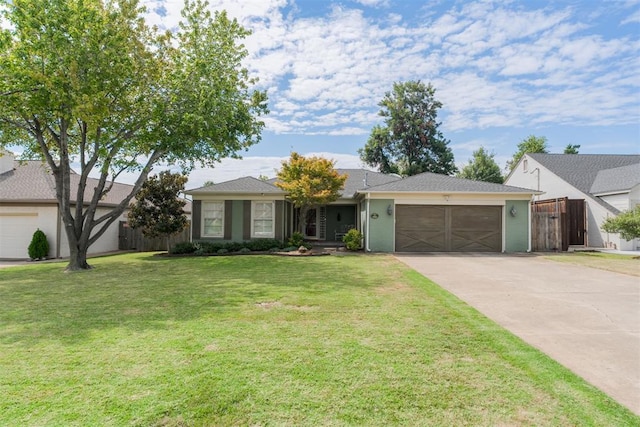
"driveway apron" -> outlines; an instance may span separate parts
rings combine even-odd
[[[528,343],[542,351],[636,413],[640,415],[640,278],[607,271],[555,262],[533,255],[435,254],[396,254],[396,258],[452,293]]]

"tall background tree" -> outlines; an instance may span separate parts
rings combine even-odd
[[[451,174],[457,172],[453,154],[439,128],[440,124],[437,120],[438,110],[442,107],[442,103],[435,99],[435,89],[430,83],[426,85],[420,81],[395,82],[392,91],[387,93],[379,104],[381,108],[379,115],[384,117],[384,126],[377,125],[373,128],[365,147],[359,150],[360,157],[365,164],[377,168],[384,173],[395,173],[405,176],[415,175],[424,172],[431,172],[443,174]]]
[[[579,154],[579,152],[578,151],[581,146],[582,145],[576,144],[569,144],[565,147],[564,152],[564,154]]]
[[[167,244],[167,251],[170,251],[170,236],[183,230],[188,223],[184,208],[186,201],[179,196],[184,189],[188,176],[163,170],[159,175],[151,176],[146,180],[136,197],[136,201],[131,207],[128,214],[128,221],[132,228],[141,228],[144,235],[150,237],[165,236]]]
[[[490,153],[482,146],[472,154],[472,159],[463,168],[458,175],[458,177],[479,181],[503,184],[504,178],[501,173],[501,169],[494,159],[495,153]]]
[[[337,200],[347,178],[346,174],[340,174],[334,169],[335,161],[316,156],[306,157],[292,151],[289,161],[283,161],[281,169],[277,173],[277,180],[276,185],[288,193],[288,197],[295,207],[299,209],[299,215],[297,231],[302,233],[305,227],[306,215],[309,208],[315,205],[327,204]]]
[[[530,135],[519,143],[517,146],[517,150],[514,154],[511,160],[507,161],[507,170],[509,171],[513,170],[522,157],[527,153],[549,153],[549,148],[547,142],[547,138],[543,136],[539,137],[532,135]]]
[[[153,166],[162,162],[176,164],[187,170],[196,164],[210,165],[258,142],[264,124],[258,117],[267,112],[266,93],[250,89],[254,82],[240,64],[248,53],[238,41],[249,34],[234,20],[230,20],[224,12],[210,14],[201,0],[186,1],[178,30],[174,33],[159,33],[145,24],[141,7],[136,0],[91,1],[73,0],[0,0],[0,5],[6,25],[0,32],[0,132],[3,136],[0,146],[22,146],[25,156],[43,158],[53,173],[61,217],[70,247],[69,270],[91,268],[86,260],[87,250],[122,213],[139,190]],[[139,173],[130,193],[110,213],[96,215],[97,204],[111,189],[115,179],[125,171]],[[72,161],[79,165],[79,184],[72,187],[70,178]],[[92,170],[99,174],[98,185],[87,189],[87,179]]]

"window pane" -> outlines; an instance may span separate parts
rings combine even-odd
[[[221,202],[217,202],[213,203],[209,202],[207,203],[203,203],[203,236],[210,236],[219,237],[223,236],[223,230],[224,204]]]
[[[253,207],[253,219],[252,217],[253,225],[253,235],[259,237],[273,237],[274,233],[273,219],[274,219],[274,202],[254,202]]]

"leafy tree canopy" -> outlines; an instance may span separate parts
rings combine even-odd
[[[140,227],[144,235],[151,237],[162,235],[166,236],[168,246],[170,235],[180,232],[187,226],[187,218],[183,209],[187,201],[179,197],[188,179],[186,175],[178,173],[174,174],[169,171],[164,171],[156,176],[151,176],[146,180],[137,196],[137,200],[131,208],[128,215],[129,224],[134,228]]]
[[[382,173],[396,173],[406,176],[427,172],[450,174],[456,172],[453,153],[448,145],[449,141],[445,139],[439,129],[437,114],[443,103],[435,99],[435,88],[430,84],[426,85],[419,81],[409,81],[394,83],[392,92],[388,92],[379,104],[381,108],[379,115],[384,117],[384,126],[377,125],[373,128],[365,147],[359,150],[360,157],[365,164],[378,168]]]
[[[347,178],[346,174],[340,174],[334,169],[335,161],[316,156],[306,157],[292,151],[289,161],[282,161],[282,167],[277,173],[277,186],[288,193],[288,197],[296,208],[300,208],[299,231],[304,229],[304,220],[306,216],[306,212],[311,206],[331,203],[340,197],[340,192],[344,185]]]
[[[473,157],[457,176],[459,177],[478,181],[482,181],[502,184],[504,181],[500,168],[494,159],[495,153],[489,153],[482,145],[479,149],[473,152]]]
[[[22,146],[27,157],[43,157],[53,173],[61,217],[68,238],[71,256],[68,270],[91,268],[86,261],[87,250],[122,213],[139,190],[153,166],[162,162],[180,165],[185,171],[197,164],[210,165],[258,142],[264,124],[258,117],[267,112],[266,93],[250,89],[255,82],[241,65],[248,52],[238,41],[249,33],[223,12],[208,13],[207,3],[197,0],[186,0],[181,22],[175,33],[161,33],[145,24],[142,8],[136,0],[91,1],[17,0],[0,0],[0,10],[7,25],[0,29],[0,132],[3,136],[0,147],[10,145]],[[108,214],[96,214],[97,203],[111,190],[114,180],[125,171],[139,173],[130,194]],[[79,184],[71,186],[71,162],[79,164]],[[99,172],[98,184],[86,189],[90,171]]]
[[[617,217],[610,217],[605,220],[602,226],[603,230],[609,233],[619,233],[622,238],[629,241],[636,238],[640,238],[640,205],[637,205],[634,209],[620,213]]]
[[[517,145],[517,150],[514,154],[511,160],[507,161],[507,168],[509,171],[513,170],[525,153],[549,153],[549,148],[547,142],[547,138],[543,136],[539,137],[532,135],[529,136]]]
[[[581,145],[572,144],[568,144],[565,148],[564,150],[564,154],[576,154],[580,153],[578,151],[581,146]]]

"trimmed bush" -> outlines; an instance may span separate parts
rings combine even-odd
[[[245,243],[245,247],[252,251],[268,251],[274,248],[278,248],[282,247],[282,243],[275,239],[258,239],[246,242]]]
[[[293,246],[294,247],[298,247],[304,244],[304,237],[302,233],[298,232],[294,232],[287,242],[289,247]]]
[[[196,247],[193,242],[183,242],[175,244],[171,251],[172,254],[190,254],[195,252],[197,248]]]
[[[49,245],[45,234],[38,228],[34,233],[31,241],[28,247],[28,252],[29,258],[33,260],[42,259],[47,258],[49,250]]]
[[[361,245],[363,237],[362,233],[356,229],[351,229],[344,235],[342,240],[345,244],[347,250],[352,251],[356,251],[361,249]]]

